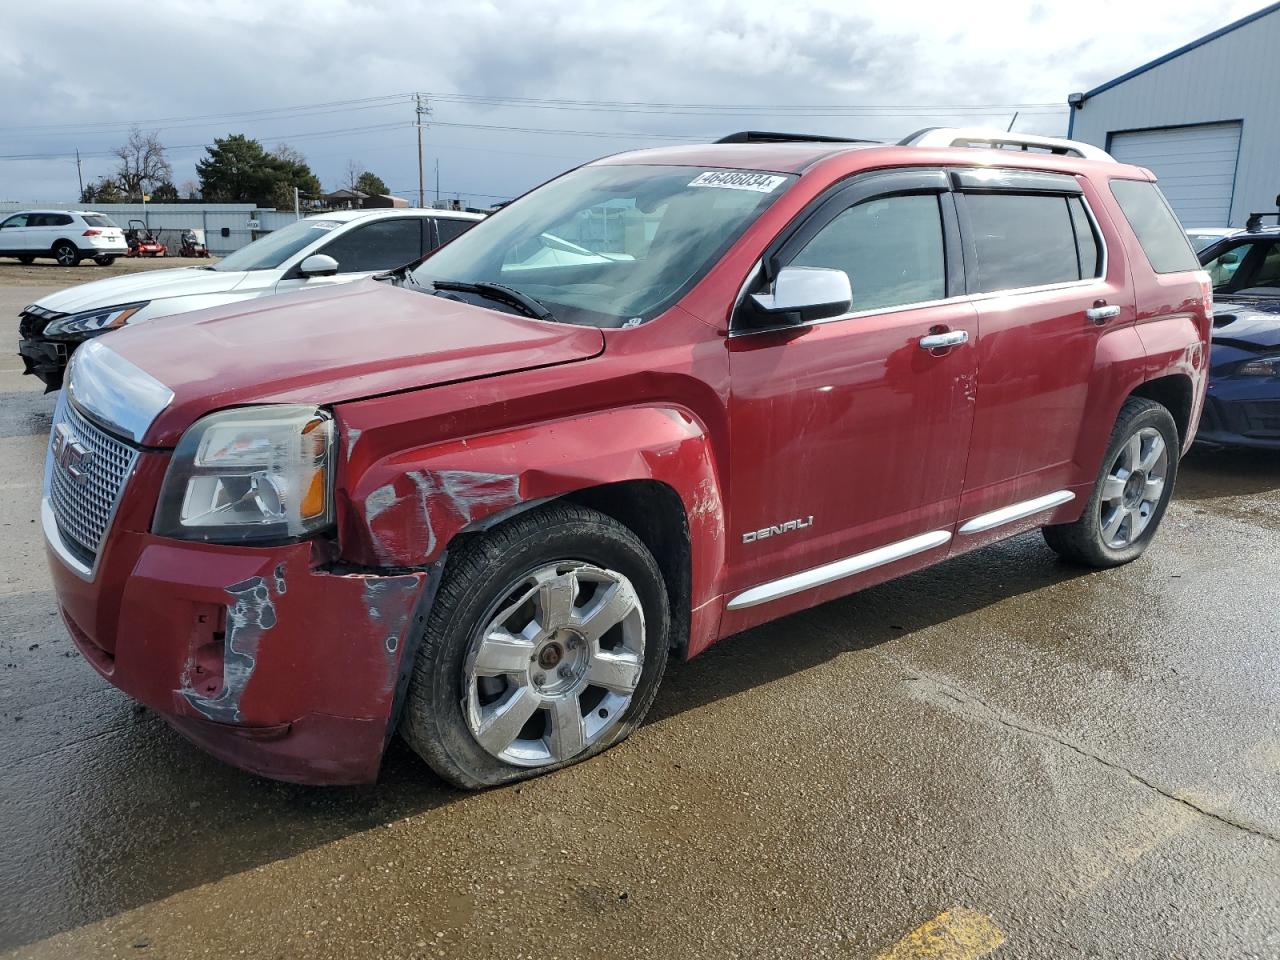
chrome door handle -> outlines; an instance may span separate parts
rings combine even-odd
[[[918,342],[921,349],[929,351],[957,346],[967,343],[969,339],[969,332],[961,329],[942,333],[932,334],[921,337]]]
[[[1120,305],[1100,305],[1086,309],[1086,317],[1098,325],[1120,316],[1121,310]]]

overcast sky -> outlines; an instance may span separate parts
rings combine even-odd
[[[620,150],[755,128],[896,139],[924,125],[1006,125],[1019,109],[1018,131],[1065,134],[1067,94],[1094,86],[1264,6],[1257,0],[1133,2],[957,3],[929,0],[892,4],[827,0],[721,3],[555,0],[524,4],[449,0],[310,0],[288,4],[267,0],[166,3],[125,1],[9,3],[0,12],[0,201],[75,200],[78,190],[73,150],[82,151],[85,182],[112,171],[108,150],[124,139],[130,121],[161,132],[179,185],[195,177],[194,164],[213,137],[242,132],[272,146],[285,141],[304,153],[327,189],[338,186],[351,159],[378,174],[399,194],[416,200],[417,160],[411,92],[434,95],[425,141],[429,200],[438,159],[442,194],[478,201],[514,195],[578,162]],[[665,106],[599,107],[601,102]]]

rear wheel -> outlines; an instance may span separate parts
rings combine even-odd
[[[17,258],[20,263],[26,265],[31,265],[34,261],[34,256],[26,255],[22,255]]]
[[[638,726],[652,702],[666,664],[669,614],[665,586],[653,556],[630,530],[602,513],[563,503],[525,514],[462,546],[450,558],[418,650],[401,727],[402,736],[437,773],[459,787],[476,789],[527,778],[583,760],[621,741]]]
[[[59,264],[63,266],[70,267],[78,266],[83,258],[75,245],[67,241],[61,241],[54,245],[53,252],[54,257]]]
[[[1125,401],[1105,454],[1099,477],[1081,518],[1074,523],[1045,527],[1042,532],[1049,546],[1068,560],[1099,568],[1115,566],[1137,559],[1152,540],[1172,496],[1179,460],[1180,447],[1176,426],[1167,408],[1151,400],[1135,397]]]
[[[95,263],[101,266],[109,266],[114,263],[116,257],[109,255],[98,255],[93,258]]]

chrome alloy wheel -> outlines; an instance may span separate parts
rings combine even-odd
[[[640,680],[645,646],[645,625],[642,605],[629,579],[616,572],[571,560],[542,565],[510,586],[488,614],[482,631],[472,640],[463,666],[464,711],[470,732],[483,749],[500,760],[517,766],[538,767],[571,759],[603,737],[622,719]]]
[[[1169,463],[1169,455],[1163,435],[1153,427],[1144,427],[1132,436],[1116,457],[1103,481],[1100,502],[1099,521],[1103,540],[1109,548],[1117,549],[1129,545],[1146,530],[1163,496]]]
[[[68,244],[62,244],[56,249],[55,254],[56,261],[63,266],[75,266],[76,252],[74,248]]]

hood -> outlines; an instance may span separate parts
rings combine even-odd
[[[1213,343],[1233,346],[1248,350],[1280,347],[1280,297],[1230,300],[1219,300],[1215,301],[1212,335]]]
[[[266,402],[337,403],[366,397],[588,359],[603,352],[604,336],[600,329],[533,320],[367,279],[321,291],[307,291],[178,315],[164,324],[127,327],[106,336],[103,344],[168,387],[175,396],[146,433],[146,444],[171,447],[190,424],[209,411],[230,406]]]
[[[35,303],[40,307],[60,313],[70,313],[144,300],[153,300],[173,297],[226,292],[235,288],[248,275],[244,272],[222,272],[196,267],[185,267],[133,273],[85,283],[43,297]]]

